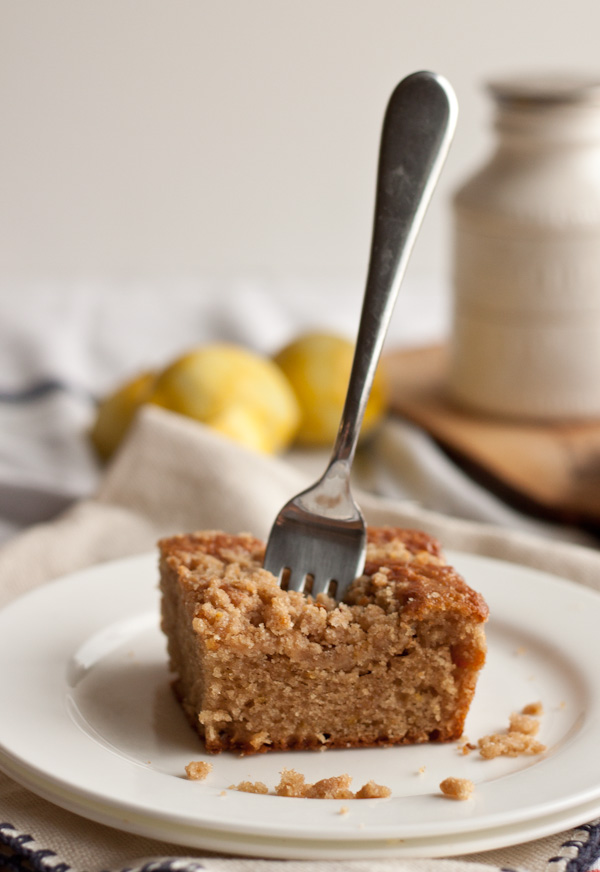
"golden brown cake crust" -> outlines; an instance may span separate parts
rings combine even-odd
[[[175,688],[188,717],[204,739],[209,752],[232,748],[248,753],[274,749],[366,746],[459,738],[474,690],[477,674],[486,657],[482,625],[488,615],[485,601],[445,562],[439,543],[422,531],[387,528],[369,529],[365,573],[353,583],[343,604],[322,594],[315,599],[281,589],[271,574],[262,569],[264,543],[249,534],[233,535],[211,530],[161,540],[161,584],[163,595],[163,627],[168,637],[171,666],[178,675]],[[356,715],[355,694],[361,698],[361,716]]]

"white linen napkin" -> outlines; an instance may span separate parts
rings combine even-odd
[[[159,535],[196,529],[219,528],[235,531],[247,530],[264,537],[280,505],[306,483],[308,476],[281,460],[253,454],[220,437],[200,425],[157,408],[145,409],[105,476],[96,497],[76,503],[55,520],[31,528],[0,548],[0,605],[40,584],[85,566],[131,554],[152,550]],[[0,848],[32,863],[34,868],[62,870],[64,863],[76,870],[117,870],[143,866],[153,859],[148,871],[202,868],[235,872],[279,872],[284,863],[249,859],[216,859],[209,854],[122,833],[62,810],[0,776]],[[388,523],[421,528],[440,538],[447,548],[485,554],[547,570],[600,590],[600,553],[582,546],[433,513],[417,505],[360,493],[359,500],[368,520],[374,524]],[[541,872],[552,857],[564,856],[563,870],[555,863],[556,872],[565,872],[574,834],[560,834],[530,844],[448,861],[405,860],[285,863],[285,869],[300,872],[336,872],[342,870],[385,872],[477,872],[476,861],[500,867],[525,868]],[[600,830],[599,826],[580,830],[577,836],[583,866],[570,866],[568,872],[583,872],[588,849]],[[198,865],[183,864],[184,856]],[[183,865],[173,865],[178,857]]]

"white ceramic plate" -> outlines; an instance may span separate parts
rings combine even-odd
[[[171,696],[164,641],[159,630],[156,559],[150,555],[98,566],[36,590],[0,613],[0,662],[11,664],[11,679],[3,694],[4,714],[0,723],[0,766],[12,777],[54,802],[105,824],[187,845],[269,856],[370,856],[389,853],[431,856],[487,849],[533,838],[591,818],[600,808],[600,755],[596,754],[600,711],[596,637],[600,619],[600,596],[590,590],[534,570],[471,555],[450,554],[451,562],[487,599],[492,617],[488,626],[489,654],[465,730],[470,739],[505,728],[510,712],[539,699],[544,705],[540,738],[549,748],[543,756],[485,761],[476,754],[461,756],[456,744],[316,752],[277,753],[241,758],[226,754],[208,757]],[[299,769],[310,781],[348,771],[356,788],[371,778],[393,789],[388,800],[324,801],[253,795],[227,790],[230,784],[249,779],[276,785],[282,767]],[[455,803],[440,796],[438,782],[450,775],[470,778],[477,784],[472,800]],[[205,782],[189,782],[183,768],[192,759],[210,759],[215,767]]]

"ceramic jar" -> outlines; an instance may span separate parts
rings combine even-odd
[[[488,86],[495,103],[496,148],[489,161],[456,192],[453,203],[455,228],[452,331],[449,388],[452,398],[464,407],[479,412],[530,420],[600,417],[600,82],[561,78],[498,81]]]

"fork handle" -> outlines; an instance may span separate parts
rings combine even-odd
[[[412,248],[452,140],[458,111],[457,101],[453,89],[443,77],[429,72],[417,72],[402,80],[392,94],[384,118],[380,149],[374,222],[369,266],[359,328],[347,395],[330,465],[342,461],[352,463],[363,417],[394,306]]]

